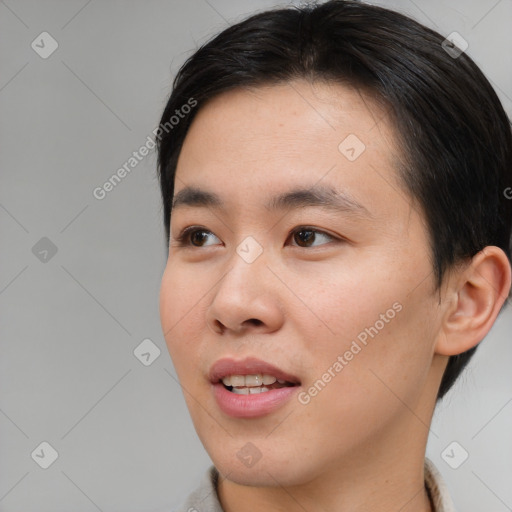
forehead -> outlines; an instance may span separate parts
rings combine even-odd
[[[391,201],[393,193],[405,196],[397,179],[396,163],[399,150],[385,108],[366,93],[337,84],[298,80],[276,85],[235,89],[216,96],[200,108],[185,139],[178,161],[175,184],[175,194],[188,185],[202,185],[229,198],[243,196],[249,201],[259,198],[271,198],[270,190],[283,192],[295,185],[306,187],[318,184],[335,189],[361,203],[363,198],[371,203]]]
[[[216,129],[211,132],[211,136],[220,137],[228,131],[231,139],[236,133],[238,140],[249,139],[254,135],[266,135],[270,139],[277,135],[284,135],[286,131],[291,131],[298,137],[312,135],[327,129],[340,135],[343,129],[351,129],[353,133],[368,139],[375,128],[375,135],[382,129],[392,143],[391,131],[386,119],[388,111],[387,106],[368,91],[331,82],[321,81],[310,82],[303,79],[276,84],[237,88],[221,93],[209,100],[201,107],[191,126],[197,129],[197,124],[208,125],[216,124]],[[191,128],[187,137],[195,130]]]

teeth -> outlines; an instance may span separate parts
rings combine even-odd
[[[264,374],[263,377],[263,384],[266,385],[271,385],[275,383],[277,379],[273,376],[272,375]]]
[[[274,376],[266,374],[254,374],[252,375],[232,375],[224,377],[222,381],[225,386],[242,387],[258,387],[262,385],[268,386],[274,384],[276,381],[281,383],[285,383],[285,381],[278,380]]]
[[[235,375],[231,376],[231,386],[245,386],[245,376],[241,375]]]
[[[263,386],[261,387],[251,387],[253,388],[245,387],[239,388],[233,387],[232,392],[236,394],[246,395],[253,394],[257,394],[269,391],[269,388]]]
[[[246,387],[250,387],[261,386],[262,382],[262,376],[261,374],[258,374],[254,375],[246,375],[245,378],[245,385]]]

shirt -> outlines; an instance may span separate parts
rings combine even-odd
[[[217,493],[217,486],[219,474],[216,468],[212,465],[207,470],[203,476],[199,486],[190,494],[176,512],[224,512],[219,500]],[[425,458],[424,468],[425,478],[425,486],[432,503],[434,512],[456,512],[452,501],[445,483],[440,473],[430,459]]]

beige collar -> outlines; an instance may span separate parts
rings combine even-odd
[[[434,508],[434,512],[456,512],[447,487],[439,471],[430,459],[425,458],[424,468],[425,480],[425,486],[432,502]]]

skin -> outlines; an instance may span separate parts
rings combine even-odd
[[[226,210],[196,207],[181,207],[172,212],[169,254],[160,289],[160,312],[163,331],[196,431],[220,474],[218,496],[225,511],[378,511],[424,512],[432,510],[424,485],[423,461],[437,392],[449,355],[462,352],[477,344],[490,329],[510,288],[510,267],[503,251],[491,246],[447,274],[442,290],[435,290],[429,240],[422,212],[401,186],[395,169],[401,151],[385,109],[368,96],[342,85],[299,80],[285,84],[230,91],[217,96],[200,109],[185,139],[176,170],[175,194],[188,185],[195,185],[223,196]],[[269,362],[301,379],[300,391],[308,390],[366,328],[372,326],[397,302],[403,307],[324,388],[305,405],[295,397],[273,413],[259,418],[237,419],[224,414],[216,404],[208,377],[210,366],[220,358],[253,356]],[[271,213],[263,206],[270,197],[299,185],[309,188],[320,182],[353,197],[369,214],[330,212],[317,207]],[[349,161],[337,147],[349,134],[355,134],[367,147],[355,161]],[[263,247],[263,253],[250,265],[240,257],[235,248],[249,235]],[[262,453],[259,462],[247,468],[236,454],[249,441]],[[182,229],[193,224],[207,232],[185,247],[176,242]],[[289,232],[303,226],[317,229],[314,241]]]

